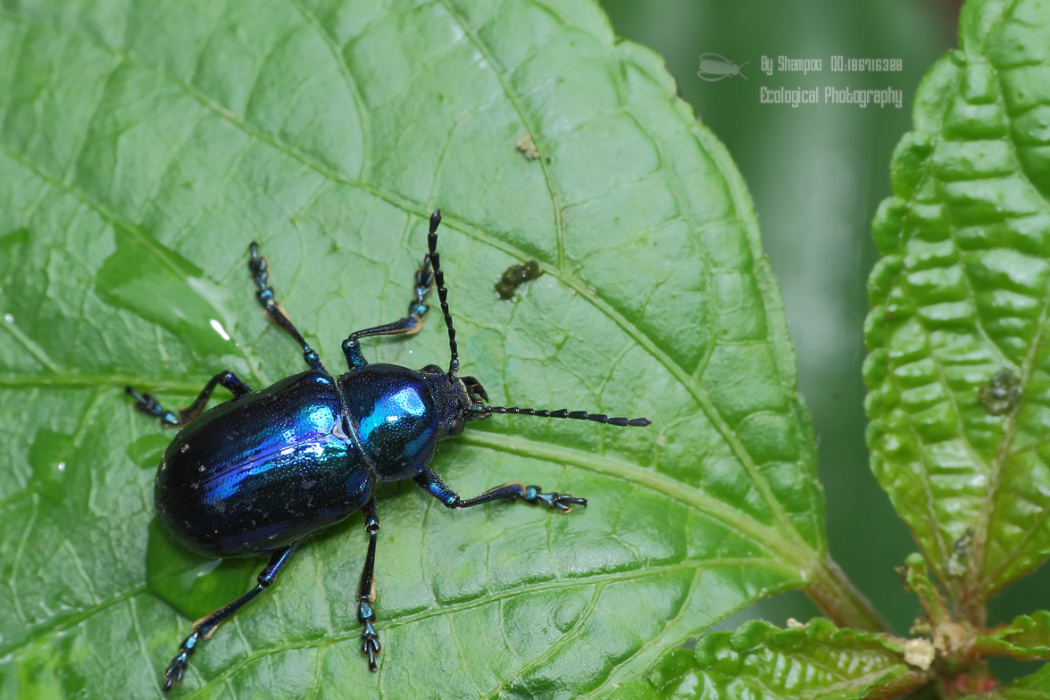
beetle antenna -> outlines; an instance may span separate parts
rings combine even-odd
[[[431,214],[428,239],[429,251],[428,257],[432,265],[439,296],[440,305],[447,326],[451,356],[448,374],[453,375],[459,370],[458,350],[455,337],[456,335],[447,300],[447,290],[445,286],[443,273],[440,268],[440,259],[437,250],[437,229],[441,221],[440,208]]]
[[[650,425],[651,421],[645,417],[629,419],[624,417],[609,417],[604,414],[592,414],[585,411],[569,411],[565,409],[552,411],[548,410],[538,410],[529,408],[486,406],[481,413],[488,414],[492,413],[526,415],[548,418],[559,418],[566,419],[587,420],[620,427],[644,427]]]

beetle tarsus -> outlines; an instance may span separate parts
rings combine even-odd
[[[163,408],[163,407],[150,393],[142,394],[128,385],[125,389],[126,393],[136,400],[135,407],[138,410],[148,415],[158,418],[161,424],[167,426],[178,426],[182,424],[181,418],[174,413]]]
[[[424,256],[422,267],[418,268],[415,274],[415,294],[416,298],[409,304],[409,313],[421,317],[425,316],[430,307],[425,302],[432,289],[434,281],[434,275],[431,267],[429,255]]]
[[[198,628],[180,644],[180,651],[166,669],[163,674],[166,680],[162,690],[166,693],[170,691],[173,686],[181,683],[188,665],[189,658],[193,653],[201,634],[200,630]]]
[[[530,485],[524,488],[524,492],[521,498],[526,502],[532,504],[541,504],[550,509],[565,513],[571,512],[574,505],[587,506],[587,500],[568,493],[561,494],[556,492],[544,493],[538,485]]]
[[[232,372],[228,370],[224,370],[213,377],[205,386],[193,404],[183,409],[179,409],[177,413],[164,409],[156,399],[149,394],[141,394],[131,387],[126,387],[126,392],[136,400],[135,408],[147,414],[158,418],[162,426],[171,427],[182,427],[200,415],[204,410],[216,386],[222,386],[231,392],[235,400],[251,392],[251,388],[242,381]]]
[[[378,668],[376,657],[381,651],[381,646],[379,642],[378,635],[372,623],[376,620],[376,615],[371,605],[366,601],[361,600],[359,604],[358,618],[363,627],[362,634],[362,654],[368,658],[369,671],[376,672]]]

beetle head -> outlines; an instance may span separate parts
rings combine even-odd
[[[429,386],[436,410],[438,423],[438,431],[441,438],[459,435],[463,430],[467,422],[486,418],[489,414],[486,409],[487,394],[481,384],[474,377],[468,376],[459,377],[449,374],[441,368],[432,364],[422,368],[420,372]]]

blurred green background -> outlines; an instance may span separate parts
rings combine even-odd
[[[743,174],[758,210],[765,248],[779,282],[798,359],[799,388],[811,410],[819,446],[820,476],[826,491],[831,554],[901,634],[920,612],[914,597],[905,593],[894,570],[916,546],[871,474],[865,442],[862,323],[869,307],[865,282],[877,256],[868,228],[879,203],[890,194],[888,167],[893,147],[911,126],[911,101],[920,78],[938,57],[955,46],[959,4],[945,0],[773,1],[601,0],[617,34],[647,46],[663,56],[683,98],[691,104],[699,119],[725,144]],[[792,106],[759,103],[760,88],[831,86],[870,89],[892,87],[903,91],[903,108],[826,104]],[[1044,569],[1003,592],[991,603],[990,624],[1047,606],[1045,591],[1050,589],[1050,577]],[[760,616],[781,625],[788,616],[805,619],[818,611],[801,593],[767,600],[738,617]],[[902,58],[902,73],[832,73],[828,62],[832,56]],[[737,76],[710,83],[698,77],[699,55],[712,51],[739,65],[747,79]],[[761,73],[761,56],[824,59],[821,73]],[[730,619],[722,627],[735,627],[740,619]]]

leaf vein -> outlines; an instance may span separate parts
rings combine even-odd
[[[358,122],[361,128],[363,157],[360,169],[355,179],[366,180],[371,161],[371,133],[369,112],[365,107],[363,97],[347,60],[336,44],[331,34],[327,32],[318,20],[306,7],[301,0],[289,0],[297,9],[305,20],[317,34],[332,54],[335,63],[354,101]]]
[[[511,88],[507,81],[506,73],[488,45],[484,43],[462,15],[454,8],[449,0],[438,0],[439,4],[444,8],[485,59],[486,65],[492,67],[492,73],[499,83],[508,101],[517,114],[524,128],[535,141],[539,134],[536,126],[528,116],[521,104],[518,96]],[[565,272],[566,262],[565,236],[561,202],[545,159],[541,157],[536,160],[540,166],[552,204],[557,248],[557,268]]]

